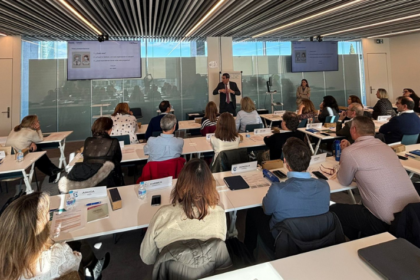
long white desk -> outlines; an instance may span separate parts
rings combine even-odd
[[[315,133],[307,131],[306,128],[298,128],[298,130],[304,133],[305,133],[308,142],[309,148],[310,146],[311,152],[315,155],[316,155],[319,149],[320,143],[324,140],[339,139],[344,138],[341,136],[337,136],[335,133],[335,132],[328,133],[329,135],[330,136],[322,135],[321,132],[317,132]],[[314,137],[319,139],[316,145],[315,150],[313,148],[310,140],[309,135]],[[328,129],[333,131],[333,129],[323,127],[320,129],[316,129],[319,130],[328,130]]]
[[[172,187],[168,187],[154,190],[148,190],[146,197],[143,201],[137,197],[137,191],[138,185],[129,185],[118,188],[122,201],[122,208],[113,212],[107,196],[101,199],[89,199],[77,201],[77,204],[84,208],[87,203],[100,201],[103,203],[108,203],[109,211],[109,218],[87,223],[84,228],[70,232],[62,233],[56,238],[53,239],[56,241],[66,241],[77,240],[117,233],[148,227],[149,223],[154,215],[161,206],[151,206],[151,199],[153,195],[161,195],[161,205],[167,205],[171,203],[170,195],[173,187],[175,186],[177,180],[174,178]],[[50,209],[54,209],[63,208],[65,204],[65,195],[59,195],[50,197]],[[224,192],[219,192],[220,200],[219,204],[228,212],[233,211],[234,207],[226,196]]]
[[[349,242],[344,243],[337,245],[277,260],[214,276],[205,278],[211,280],[231,280],[254,279],[294,279],[337,279],[346,280],[361,279],[366,280],[383,279],[378,273],[362,260],[359,257],[357,252],[359,249],[393,240],[395,237],[388,233],[380,234]],[[271,270],[274,269],[277,275],[271,278],[261,278],[261,273],[275,272]]]
[[[276,114],[260,114],[259,116],[262,118],[266,127],[272,127],[272,123],[276,121],[282,121],[282,115]],[[267,125],[266,119],[270,121],[270,125]]]
[[[201,124],[195,122],[195,120],[188,120],[184,121],[179,121],[178,123],[179,127],[178,130],[186,130],[195,129],[199,129],[201,128]],[[141,135],[146,133],[148,125],[149,124],[142,124],[140,129],[136,132],[137,135]]]
[[[0,174],[4,174],[7,175],[8,173],[21,172],[23,176],[23,178],[26,188],[26,193],[30,193],[33,191],[30,183],[32,179],[34,171],[34,165],[37,160],[47,152],[43,151],[39,152],[28,153],[21,162],[17,162],[14,155],[9,155],[5,157],[2,164],[0,164]],[[26,168],[31,167],[29,174],[26,173]]]
[[[410,157],[409,156],[407,160],[400,160],[400,161],[402,165],[409,173],[410,178],[415,174],[419,174],[420,176],[420,161],[417,160]],[[409,154],[409,151],[418,150],[420,149],[420,144],[415,144],[411,145],[405,145],[406,151],[399,153],[398,154],[398,155],[403,156],[405,156],[405,154]]]

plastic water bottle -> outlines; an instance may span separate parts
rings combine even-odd
[[[146,196],[146,191],[144,182],[140,182],[139,188],[138,191],[138,198],[140,199],[144,199]]]
[[[20,149],[17,154],[17,162],[22,162],[24,157],[24,155],[22,151]]]
[[[341,149],[340,142],[342,141],[338,140],[335,140],[334,143],[335,157],[336,161],[340,161],[341,153]]]
[[[72,190],[70,190],[66,200],[66,209],[68,210],[72,208],[73,208],[76,203],[76,199]]]

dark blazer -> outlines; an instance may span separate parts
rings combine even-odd
[[[162,131],[160,124],[161,119],[165,116],[165,114],[161,114],[157,116],[152,118],[149,123],[146,131],[145,138],[146,140],[150,137],[152,136],[153,132],[158,131]],[[177,131],[178,129],[178,122],[177,120],[176,129]]]
[[[387,115],[388,115],[388,111],[391,111],[391,116],[393,117],[395,116],[395,112],[392,106],[392,103],[386,98],[380,98],[373,108],[372,117],[372,118],[376,120],[378,116]]]
[[[284,145],[288,138],[292,137],[296,137],[302,140],[304,139],[304,135],[302,132],[298,131],[293,131],[295,132],[278,133],[274,133],[274,134],[270,136],[264,137],[264,141],[267,147],[269,148],[270,152],[270,160],[279,159],[281,158],[282,150],[283,145]]]
[[[404,113],[399,116],[394,117],[390,119],[388,123],[384,124],[380,127],[379,132],[384,134],[385,138],[387,144],[392,143],[398,142],[402,140],[403,135],[407,135],[420,134],[420,118],[414,113]]]
[[[355,142],[354,141],[351,136],[350,131],[352,121],[349,121],[345,123],[343,127],[343,122],[337,122],[336,125],[336,135],[338,136],[342,136],[346,137],[347,140],[351,143]]]
[[[236,111],[236,95],[241,95],[241,93],[235,82],[233,82],[229,81],[229,88],[235,92],[234,94],[230,94],[230,99]],[[221,92],[220,93],[220,102],[220,106],[219,104],[221,110],[227,106],[226,99],[226,94]],[[215,95],[219,94],[218,90],[225,89],[225,84],[222,82],[221,81],[213,92],[213,95]]]

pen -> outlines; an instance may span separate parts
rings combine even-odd
[[[413,158],[417,158],[416,157],[408,154],[405,154],[405,156]]]
[[[91,206],[96,205],[102,203],[100,202],[92,202],[94,203],[89,203],[85,205],[87,206]]]

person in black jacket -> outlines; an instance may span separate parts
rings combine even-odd
[[[376,94],[377,98],[379,99],[378,101],[373,108],[372,117],[373,119],[377,120],[378,116],[389,115],[393,117],[395,116],[395,112],[392,106],[392,104],[388,98],[388,95],[386,90],[382,88],[379,88]]]
[[[222,83],[221,81],[213,92],[213,96],[219,94],[220,96],[220,102],[219,106],[220,110],[219,113],[221,114],[225,112],[227,112],[232,113],[235,117],[236,115],[236,95],[240,95],[241,93],[236,83],[234,82],[230,82],[229,80],[230,76],[227,72],[222,75]]]
[[[279,133],[274,133],[273,135],[264,137],[264,141],[266,145],[269,149],[270,155],[270,160],[279,159],[281,158],[282,150],[283,146],[287,139],[291,137],[295,137],[303,140],[304,134],[297,130],[299,123],[299,118],[295,113],[291,112],[286,112],[283,116],[283,121],[282,119],[281,127],[282,131]]]
[[[336,135],[339,136],[345,136],[347,140],[351,143],[355,142],[354,141],[351,136],[350,130],[352,121],[354,117],[359,116],[363,116],[364,114],[363,106],[359,103],[352,102],[348,107],[346,111],[341,112],[340,116],[336,124]],[[348,121],[345,121],[346,118],[348,118]]]
[[[330,117],[336,116],[338,119],[339,110],[338,105],[335,98],[332,96],[327,95],[329,96],[324,96],[323,101],[320,105],[320,112],[318,116],[318,120],[323,123],[325,122],[328,116],[332,116]]]
[[[406,97],[410,97],[414,102],[414,112],[419,113],[420,113],[420,105],[419,103],[420,99],[417,95],[412,89],[408,88],[404,88],[403,92],[403,96]]]

